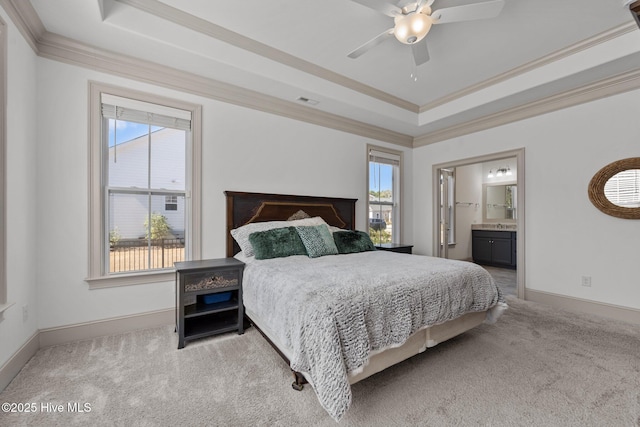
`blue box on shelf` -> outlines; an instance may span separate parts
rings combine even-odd
[[[203,295],[203,302],[206,304],[210,304],[224,302],[228,301],[231,299],[232,293],[230,290],[229,292],[225,292],[210,294]]]

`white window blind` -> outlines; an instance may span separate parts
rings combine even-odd
[[[154,126],[165,127],[188,131],[191,130],[191,112],[161,105],[125,98],[103,93],[101,97],[103,117],[111,119],[147,124]]]
[[[400,155],[385,152],[371,149],[369,151],[369,161],[383,164],[387,164],[395,166],[400,166]]]

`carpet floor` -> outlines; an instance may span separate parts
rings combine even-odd
[[[640,331],[636,325],[556,309],[508,297],[510,308],[495,325],[482,325],[352,386],[353,405],[338,425],[361,426],[640,426]],[[321,408],[311,386],[298,393],[290,387],[292,378],[287,366],[253,327],[243,335],[226,334],[189,343],[183,350],[177,350],[177,340],[172,325],[46,348],[39,351],[0,395],[0,402],[28,404],[32,412],[12,413],[0,412],[0,426],[262,426],[337,425]]]

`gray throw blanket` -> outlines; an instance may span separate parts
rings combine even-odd
[[[344,255],[326,256],[312,259],[305,256],[297,256],[249,262],[244,271],[243,294],[245,306],[257,315],[290,351],[291,369],[304,373],[314,388],[320,403],[335,420],[339,420],[350,406],[352,396],[347,374],[359,372],[368,363],[370,352],[402,345],[411,334],[424,327],[439,324],[469,312],[484,311],[504,301],[500,291],[487,271],[472,263],[438,258],[375,251]]]

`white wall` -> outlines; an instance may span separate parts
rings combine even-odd
[[[620,219],[604,215],[590,203],[587,194],[587,186],[592,176],[605,165],[619,159],[638,156],[640,127],[636,112],[640,109],[640,91],[633,91],[466,136],[414,149],[414,209],[415,253],[432,254],[431,167],[435,164],[525,147],[526,221],[525,273],[527,288],[632,308],[640,309],[640,290],[637,265],[640,227],[637,221]],[[592,287],[581,287],[581,276],[592,276]]]
[[[87,113],[89,80],[131,88],[203,105],[203,150],[202,254],[204,258],[225,257],[225,190],[248,191],[357,198],[357,228],[366,230],[365,198],[367,194],[366,173],[366,144],[386,145],[369,139],[245,108],[152,86],[45,59],[38,58],[38,115],[37,198],[40,208],[37,213],[38,233],[38,274],[39,328],[55,327],[170,308],[174,306],[174,282],[90,290],[84,280],[87,275],[88,168]],[[406,235],[411,236],[411,202],[405,203]],[[405,155],[406,172],[411,173],[411,153]],[[406,192],[412,193],[410,179],[405,179]]]
[[[38,207],[36,187],[37,167],[36,160],[36,118],[34,114],[36,107],[36,57],[1,7],[0,15],[7,26],[8,33],[7,100],[6,191],[7,251],[6,258],[7,296],[8,302],[15,304],[4,312],[4,320],[0,320],[0,368],[37,330],[37,278],[36,259],[38,215]],[[23,307],[27,307],[28,319],[23,321]]]

